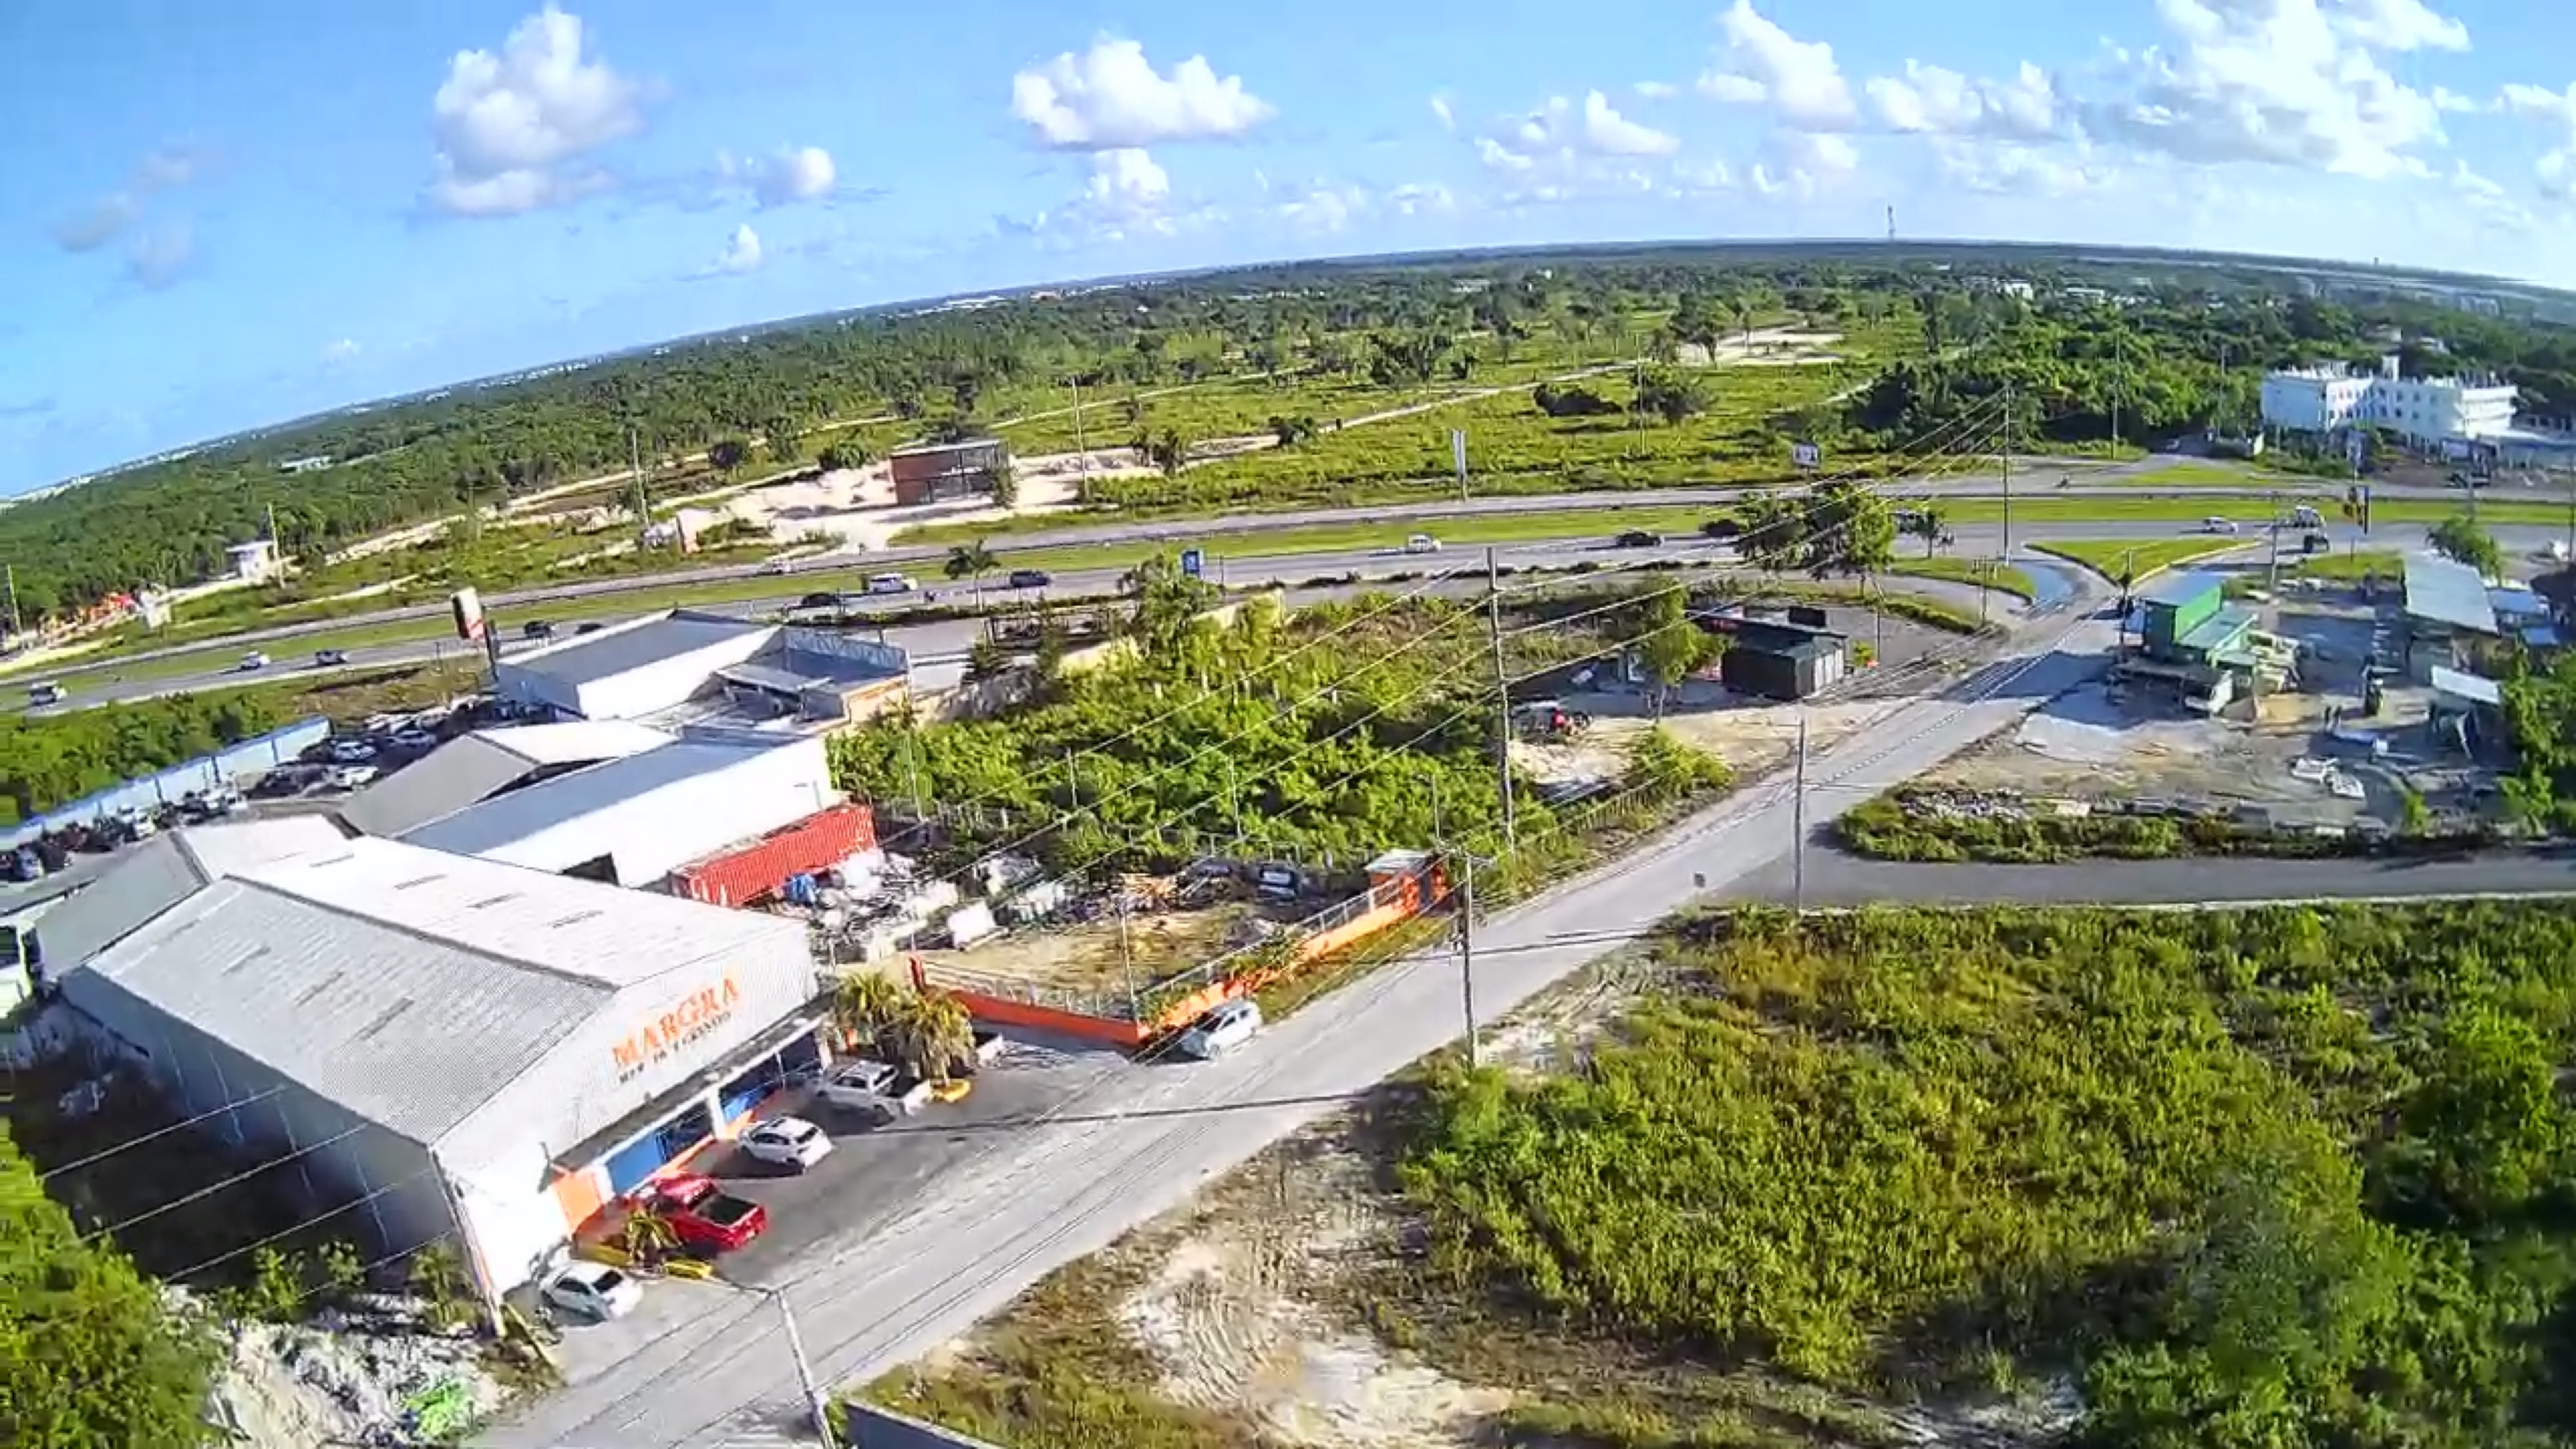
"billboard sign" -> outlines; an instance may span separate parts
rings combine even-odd
[[[1204,552],[1196,547],[1181,551],[1180,566],[1184,575],[1194,579],[1204,577]]]
[[[1821,447],[1813,442],[1799,441],[1792,444],[1793,462],[1797,467],[1811,469],[1821,466]]]
[[[486,622],[478,591],[470,586],[453,592],[449,600],[452,620],[457,638],[467,642],[480,642],[485,634]]]
[[[1467,435],[1463,429],[1452,429],[1450,436],[1454,467],[1457,476],[1463,481],[1467,474]]]

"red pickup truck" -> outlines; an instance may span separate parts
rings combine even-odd
[[[741,1248],[763,1232],[767,1225],[766,1206],[725,1193],[716,1182],[702,1176],[682,1175],[658,1183],[650,1200],[651,1209],[671,1223],[682,1245],[712,1252],[726,1252]]]

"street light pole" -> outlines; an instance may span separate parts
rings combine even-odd
[[[1459,943],[1461,974],[1461,994],[1467,1057],[1471,1068],[1481,1066],[1481,1046],[1474,990],[1474,928],[1476,909],[1474,890],[1475,857],[1463,851],[1460,855]]]
[[[831,1427],[827,1397],[815,1380],[795,1318],[783,1292],[772,1289],[769,1295],[777,1306],[801,1389],[807,1403],[817,1435],[826,1449],[837,1449],[837,1442]]]

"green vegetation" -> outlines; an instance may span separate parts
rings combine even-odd
[[[2082,859],[2157,859],[2182,857],[2345,858],[2448,854],[2503,844],[2504,836],[2490,827],[2435,826],[2429,819],[2415,822],[2415,827],[2382,834],[2320,834],[2310,831],[2264,829],[2219,816],[2174,818],[2107,813],[2061,816],[2039,809],[2030,814],[1956,813],[1926,808],[1913,791],[1902,789],[1875,797],[1843,814],[1834,826],[1841,843],[1858,855],[1899,862],[2055,863]]]
[[[1790,1443],[1834,1433],[1731,1415],[1710,1385],[1766,1370],[1849,1396],[1899,1401],[2072,1383],[2086,1408],[2075,1442],[2111,1449],[2301,1445],[2542,1446],[2576,1442],[2561,1387],[2571,1362],[2562,1319],[2576,1273],[2569,1204],[2571,1119],[2555,1079],[2576,1040],[2576,912],[2563,905],[2467,905],[2189,913],[1872,911],[1795,923],[1768,913],[1680,926],[1661,954],[1683,987],[1640,1008],[1578,1075],[1538,1080],[1440,1066],[1400,1177],[1430,1236],[1427,1261],[1372,1297],[1408,1311],[1460,1300],[1483,1304],[1462,1327],[1419,1330],[1431,1362],[1476,1383],[1520,1365],[1515,1422],[1553,1420],[1595,1446]]]
[[[2037,597],[2037,582],[2023,569],[1991,560],[1933,557],[1899,559],[1889,564],[1884,572],[1901,576],[1932,579],[1994,589],[2029,601]]]
[[[2340,554],[2323,554],[2305,557],[2297,561],[2295,566],[2298,576],[2333,582],[2356,583],[2369,578],[2392,581],[2401,577],[2403,570],[2402,554],[2391,550],[2358,550]]]
[[[2502,547],[2480,525],[2477,519],[2465,513],[2458,513],[2446,518],[2431,530],[2427,540],[2433,550],[2444,557],[2475,570],[2482,576],[2491,580],[2503,575],[2505,563]]]
[[[148,774],[260,734],[293,718],[276,713],[272,700],[244,694],[224,693],[173,697],[37,717],[0,715],[0,823],[11,823],[38,815],[129,778]]]
[[[80,1449],[116,1449],[145,1444],[193,1449],[222,1441],[202,1412],[221,1352],[209,1327],[170,1314],[152,1283],[113,1245],[85,1241],[70,1215],[50,1198],[5,1128],[0,1130],[0,1290],[0,1443]]]
[[[2045,541],[2031,543],[2032,550],[2071,560],[2115,583],[2136,584],[2164,571],[2203,559],[2230,553],[2246,545],[2239,539],[2184,538],[2160,540]]]

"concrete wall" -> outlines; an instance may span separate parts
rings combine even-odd
[[[166,769],[156,774],[114,786],[17,825],[0,830],[0,849],[14,848],[55,828],[94,821],[129,807],[148,810],[165,803],[176,804],[188,794],[261,773],[298,760],[304,751],[330,737],[331,722],[318,716]]]
[[[853,1449],[997,1449],[987,1442],[874,1405],[852,1401],[845,1404],[849,1439]]]

